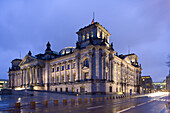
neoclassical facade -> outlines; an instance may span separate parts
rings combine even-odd
[[[23,59],[16,59],[12,61],[12,66],[9,70],[9,84],[10,88],[18,89],[22,89],[47,90],[61,92],[68,92],[91,93],[140,93],[140,85],[141,69],[142,71],[141,65],[138,64],[138,58],[135,54],[119,55],[117,53],[113,48],[113,43],[109,44],[109,37],[111,34],[102,26],[96,22],[85,27],[80,29],[77,33],[78,37],[78,40],[75,47],[67,47],[63,49],[59,52],[51,51],[51,45],[48,41],[47,46],[44,54],[40,54],[33,56],[30,51]]]

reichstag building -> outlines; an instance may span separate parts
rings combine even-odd
[[[31,51],[22,59],[15,59],[11,62],[13,66],[9,68],[9,87],[13,89],[19,90],[23,89],[44,90],[54,91],[59,92],[65,92],[88,93],[101,93],[105,94],[116,93],[130,93],[134,94],[136,93],[140,93],[140,83],[141,71],[142,69],[140,64],[138,64],[138,57],[134,53],[125,55],[120,55],[115,51],[113,47],[113,43],[109,43],[109,37],[111,34],[101,25],[97,22],[96,22],[84,27],[80,29],[76,32],[78,36],[78,40],[75,47],[67,47],[58,52],[51,50],[51,45],[49,42],[47,43],[45,53],[43,54],[32,55]]]

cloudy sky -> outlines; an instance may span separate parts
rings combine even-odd
[[[168,74],[168,68],[166,65],[167,60],[170,53],[170,4],[169,0],[83,0],[16,0],[0,0],[0,69],[0,78],[8,79],[8,70],[11,65],[11,61],[16,58],[20,58],[20,50],[22,59],[29,52],[27,51],[31,50],[34,56],[39,53],[44,53],[46,47],[45,45],[49,40],[52,46],[52,50],[59,51],[63,48],[69,46],[75,46],[77,39],[76,31],[77,31],[81,28],[90,24],[92,20],[93,11],[95,14],[95,20],[105,27],[111,34],[110,38],[110,42],[113,42],[115,50],[120,54],[128,54],[128,45],[131,53],[134,53],[139,57],[139,61],[142,65],[143,70],[141,75],[151,75],[151,76],[155,82],[162,81]]]

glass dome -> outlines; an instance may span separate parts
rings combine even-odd
[[[63,55],[71,53],[74,51],[75,47],[67,47],[63,49],[60,51],[60,54]]]

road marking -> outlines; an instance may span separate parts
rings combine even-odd
[[[117,112],[118,113],[120,113],[128,110],[135,107],[136,106],[132,106],[130,107]]]
[[[136,107],[139,106],[149,103],[155,100],[151,100],[137,105],[136,106],[132,106],[128,108],[118,111],[117,113],[120,113],[128,110]]]
[[[102,107],[104,106],[96,106],[94,107],[90,107],[86,109],[93,109]]]

